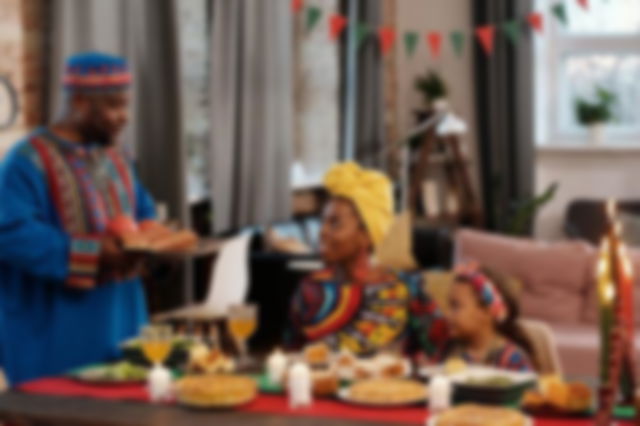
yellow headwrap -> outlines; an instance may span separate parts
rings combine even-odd
[[[383,173],[370,169],[365,169],[353,162],[347,162],[333,166],[326,174],[324,180],[325,187],[332,195],[343,197],[352,201],[356,207],[367,229],[373,245],[377,248],[386,235],[393,221],[394,207],[391,182]]]

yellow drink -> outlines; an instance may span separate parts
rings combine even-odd
[[[147,360],[153,363],[161,363],[165,361],[169,354],[171,350],[171,343],[169,340],[165,341],[150,341],[142,341],[142,350]]]
[[[234,318],[229,320],[229,326],[231,333],[235,338],[245,340],[255,332],[256,327],[257,323],[255,318]]]

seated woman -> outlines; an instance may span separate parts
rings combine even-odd
[[[376,265],[373,254],[390,228],[394,212],[391,183],[387,177],[376,171],[364,169],[353,163],[343,163],[332,168],[325,177],[325,185],[331,197],[324,210],[321,234],[321,254],[327,269],[314,273],[300,284],[292,303],[292,322],[294,342],[299,346],[312,342],[322,341],[335,350],[346,349],[361,355],[371,354],[380,350],[403,351],[409,354],[421,353],[429,357],[435,356],[446,341],[446,321],[430,298],[424,293],[420,277],[397,273]]]
[[[468,363],[520,371],[531,371],[533,367],[529,356],[532,352],[531,345],[518,324],[518,307],[516,302],[511,296],[502,280],[494,274],[481,270],[477,264],[471,263],[457,268],[455,279],[449,293],[449,308],[447,316],[452,340],[447,351],[447,358],[461,359]]]

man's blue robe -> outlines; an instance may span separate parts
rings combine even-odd
[[[138,220],[150,219],[155,215],[152,199],[138,182],[128,163],[111,149],[108,156],[103,148],[84,148],[58,139],[45,129],[40,129],[12,149],[0,164],[0,367],[4,368],[12,385],[38,377],[59,374],[73,368],[114,358],[122,341],[137,334],[148,318],[141,280],[135,279],[122,282],[98,282],[99,234],[104,231],[105,223],[116,214],[130,214]],[[95,283],[94,289],[80,290],[69,284],[74,283]],[[88,165],[100,164],[100,174],[87,173]],[[100,176],[109,183],[97,185],[93,176]],[[93,163],[87,160],[88,151],[92,152]]]

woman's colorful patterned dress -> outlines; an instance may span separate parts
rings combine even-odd
[[[420,276],[388,272],[383,274],[380,280],[363,284],[353,284],[341,281],[333,270],[327,269],[313,274],[302,283],[294,297],[292,304],[293,345],[299,345],[314,341],[323,341],[335,349],[345,348],[357,354],[368,354],[381,350],[401,350],[409,354],[421,353],[431,357],[437,357],[446,342],[447,334],[446,322],[434,303],[426,293]]]

